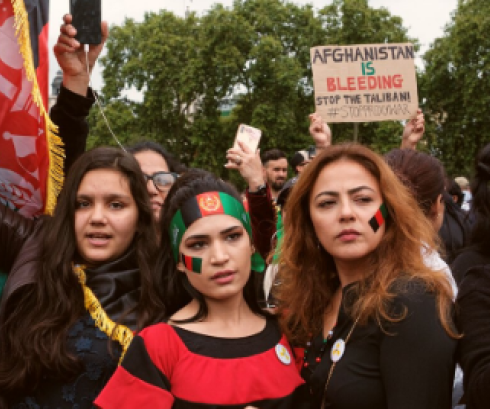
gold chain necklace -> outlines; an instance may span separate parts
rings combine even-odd
[[[337,360],[332,363],[326,383],[323,394],[322,401],[321,409],[324,409],[325,407],[326,394],[329,383],[338,360]],[[360,318],[360,314],[353,324],[344,342],[345,346],[346,346]]]
[[[133,333],[131,329],[123,325],[114,323],[109,317],[102,307],[99,301],[90,288],[86,286],[86,281],[85,266],[79,265],[73,265],[73,270],[79,281],[82,287],[84,298],[84,306],[95,322],[95,325],[111,339],[119,342],[122,348],[122,352],[119,362],[120,364],[133,338]]]

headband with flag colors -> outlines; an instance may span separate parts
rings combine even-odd
[[[388,212],[386,207],[384,203],[382,203],[380,207],[376,213],[369,221],[369,223],[374,232],[378,232],[377,231],[388,217]]]
[[[199,194],[187,200],[176,213],[171,221],[169,232],[175,262],[179,263],[179,249],[182,238],[185,232],[190,225],[200,218],[215,215],[229,215],[239,220],[246,230],[252,240],[252,230],[249,216],[242,203],[227,193],[214,191]],[[266,266],[262,258],[257,252],[252,255],[252,269],[261,273]]]

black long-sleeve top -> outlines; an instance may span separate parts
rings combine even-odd
[[[461,283],[457,301],[459,316],[459,325],[463,336],[459,343],[458,350],[459,359],[464,375],[463,380],[467,409],[490,409],[490,264],[486,265],[475,267],[467,271]]]
[[[422,284],[413,282],[408,285],[407,291],[398,293],[392,304],[392,311],[396,316],[406,308],[407,317],[399,322],[384,325],[385,333],[373,319],[366,326],[357,325],[354,330],[343,355],[334,368],[325,398],[325,408],[348,409],[451,409],[451,395],[455,366],[456,341],[449,336],[441,325],[437,312],[435,296],[427,292]],[[327,378],[332,364],[330,354],[333,344],[339,339],[345,339],[353,325],[353,320],[345,311],[346,291],[350,286],[343,289],[344,299],[332,337],[326,344],[325,352],[321,358],[320,350],[324,341],[322,335],[314,338],[311,346],[307,348],[306,359],[302,369],[302,374],[311,388],[312,409],[320,408]]]

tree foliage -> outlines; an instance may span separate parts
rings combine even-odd
[[[234,181],[237,172],[228,172],[224,167],[226,149],[231,146],[239,123],[246,123],[263,130],[262,151],[276,146],[290,154],[312,143],[308,133],[308,114],[314,110],[312,78],[309,50],[311,46],[333,44],[351,44],[416,41],[409,38],[400,18],[393,16],[385,9],[370,9],[367,0],[338,0],[316,12],[311,5],[298,5],[284,0],[235,0],[231,9],[218,4],[201,16],[191,13],[184,19],[169,12],[147,13],[141,23],[128,18],[121,27],[112,27],[107,46],[107,55],[102,59],[104,86],[102,93],[109,121],[124,143],[131,143],[143,138],[150,138],[160,142],[188,165],[208,169]],[[369,144],[382,152],[400,144],[401,124],[394,122],[360,125],[361,142]],[[99,114],[93,110],[91,117],[91,144],[108,143],[112,140]],[[334,141],[352,139],[352,125],[334,125]],[[220,117],[219,102],[233,96],[238,104],[228,117]],[[132,101],[124,97],[131,88],[141,92],[142,101]]]
[[[429,149],[443,161],[450,175],[470,174],[476,152],[490,141],[489,124],[490,88],[490,38],[487,34],[490,29],[490,2],[483,0],[460,0],[456,11],[446,28],[444,37],[437,39],[425,55],[426,70],[421,82],[422,95],[425,99],[424,109],[436,136],[428,141]]]

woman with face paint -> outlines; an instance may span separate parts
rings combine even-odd
[[[170,232],[162,238],[158,268],[166,282],[160,284],[165,290],[167,322],[148,327],[135,337],[120,367],[95,402],[101,408],[180,408],[256,407],[261,409],[276,408],[303,408],[307,403],[305,385],[294,364],[292,351],[286,339],[281,333],[275,319],[260,309],[255,296],[251,270],[263,271],[263,260],[256,255],[253,245],[249,218],[235,189],[206,171],[190,171],[178,179],[165,201],[160,230]]]
[[[457,336],[451,318],[452,309],[451,288],[443,273],[430,270],[424,263],[420,249],[420,241],[433,245],[434,232],[409,191],[404,187],[381,157],[365,147],[353,144],[328,147],[307,167],[292,190],[286,204],[285,235],[279,263],[279,275],[281,282],[277,295],[282,311],[284,330],[294,344],[303,347],[302,374],[309,386],[312,408],[360,409],[365,408],[390,409],[413,408],[421,409],[450,408],[456,341]]]

